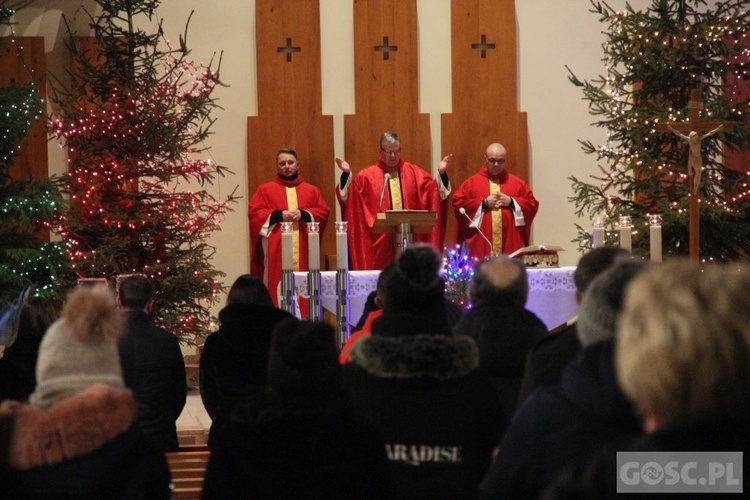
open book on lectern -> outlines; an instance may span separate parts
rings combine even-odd
[[[523,247],[510,254],[509,257],[516,258],[520,258],[527,267],[559,267],[559,256],[557,252],[564,251],[564,248],[553,245],[540,244]]]

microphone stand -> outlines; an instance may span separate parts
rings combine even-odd
[[[382,212],[382,207],[384,194],[390,178],[391,177],[390,173],[386,172],[384,178],[384,185],[382,190],[381,191],[379,202],[379,208],[378,212]]]
[[[478,225],[475,229],[478,231],[478,232],[488,244],[490,248],[490,255],[497,255],[494,251],[492,242],[489,240],[479,227]],[[473,219],[467,214],[465,209],[462,206],[459,210],[459,212],[463,215],[472,223],[473,223]]]

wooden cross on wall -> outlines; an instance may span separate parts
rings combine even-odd
[[[731,122],[701,122],[700,113],[703,106],[699,89],[692,89],[688,105],[689,117],[688,122],[662,123],[657,125],[657,132],[679,132],[692,133],[707,132],[701,138],[720,130],[725,131],[731,131],[733,126]],[[699,161],[696,169],[688,168],[689,202],[689,253],[691,261],[698,262],[700,257],[700,210],[699,205],[700,193],[699,184],[701,164]],[[698,139],[697,154],[700,155],[700,139]]]

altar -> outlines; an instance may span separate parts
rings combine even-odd
[[[576,301],[576,290],[573,278],[575,267],[558,267],[560,268],[527,269],[529,285],[529,296],[526,307],[537,315],[549,329],[557,327],[578,313],[578,305]],[[350,271],[349,302],[349,322],[353,325],[358,322],[362,314],[368,295],[375,290],[379,271]],[[324,309],[336,315],[336,271],[323,271],[321,275],[321,301]],[[308,272],[294,272],[294,292],[296,297],[308,298]]]

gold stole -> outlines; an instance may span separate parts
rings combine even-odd
[[[299,271],[299,222],[296,220],[293,224],[293,268],[295,271]],[[298,202],[296,188],[294,187],[285,187],[287,202],[289,211],[293,211],[298,210]]]
[[[401,189],[400,184],[399,171],[397,170],[393,173],[392,173],[389,179],[389,186],[391,198],[392,205],[390,210],[403,210],[403,203]]]
[[[502,253],[502,209],[491,209],[492,223],[492,241],[493,245],[491,250],[496,249],[498,253]],[[489,179],[490,194],[500,194],[501,192],[499,179]]]

